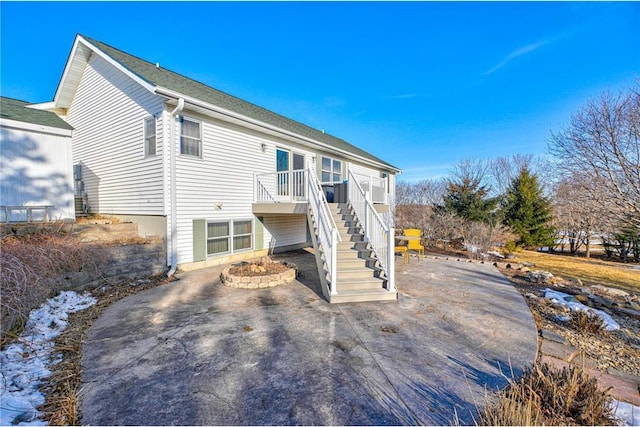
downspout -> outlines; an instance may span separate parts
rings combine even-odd
[[[176,185],[176,147],[174,147],[175,133],[174,126],[176,113],[177,114],[182,111],[184,107],[184,98],[179,98],[177,107],[170,113],[170,142],[169,146],[170,152],[170,200],[171,206],[170,213],[171,217],[170,226],[171,251],[170,262],[170,269],[167,274],[167,277],[172,277],[177,268],[177,205],[176,200],[177,196]]]

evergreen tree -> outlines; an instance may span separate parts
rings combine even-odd
[[[458,181],[448,181],[447,186],[446,193],[444,197],[444,209],[449,212],[453,212],[461,218],[474,222],[488,222],[498,203],[498,199],[489,197],[489,190],[487,186],[481,184],[480,180],[468,177],[463,177]]]
[[[551,225],[552,215],[552,209],[550,201],[543,196],[542,188],[538,181],[537,176],[531,173],[528,168],[524,167],[520,171],[519,175],[513,179],[507,191],[504,203],[504,224],[510,227],[519,237],[518,244],[526,247],[543,246],[553,246],[555,231]]]

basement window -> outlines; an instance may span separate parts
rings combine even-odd
[[[243,221],[233,221],[233,230],[234,234],[233,239],[233,250],[238,251],[246,249],[251,249],[252,245],[252,220],[245,220]]]
[[[237,220],[233,221],[219,221],[207,223],[207,255],[215,255],[227,253],[233,253],[245,250],[250,250],[252,247],[252,233],[253,229],[252,224],[252,220]]]
[[[230,251],[230,231],[229,222],[209,222],[207,225],[207,254],[212,255],[226,253]]]

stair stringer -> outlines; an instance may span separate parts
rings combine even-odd
[[[327,278],[328,273],[325,267],[326,265],[323,252],[318,242],[317,235],[317,227],[310,207],[307,214],[307,219],[312,241],[316,263],[321,284],[321,288],[323,295],[328,302],[331,302],[330,288],[330,284]]]

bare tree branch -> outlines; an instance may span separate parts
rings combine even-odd
[[[640,228],[640,149],[639,145],[640,127],[640,93],[636,87],[615,94],[605,93],[598,99],[589,101],[585,106],[575,113],[564,130],[552,134],[550,142],[550,150],[559,160],[560,165],[567,171],[584,177],[594,183],[591,187],[603,192],[613,205],[610,214],[627,223]]]

